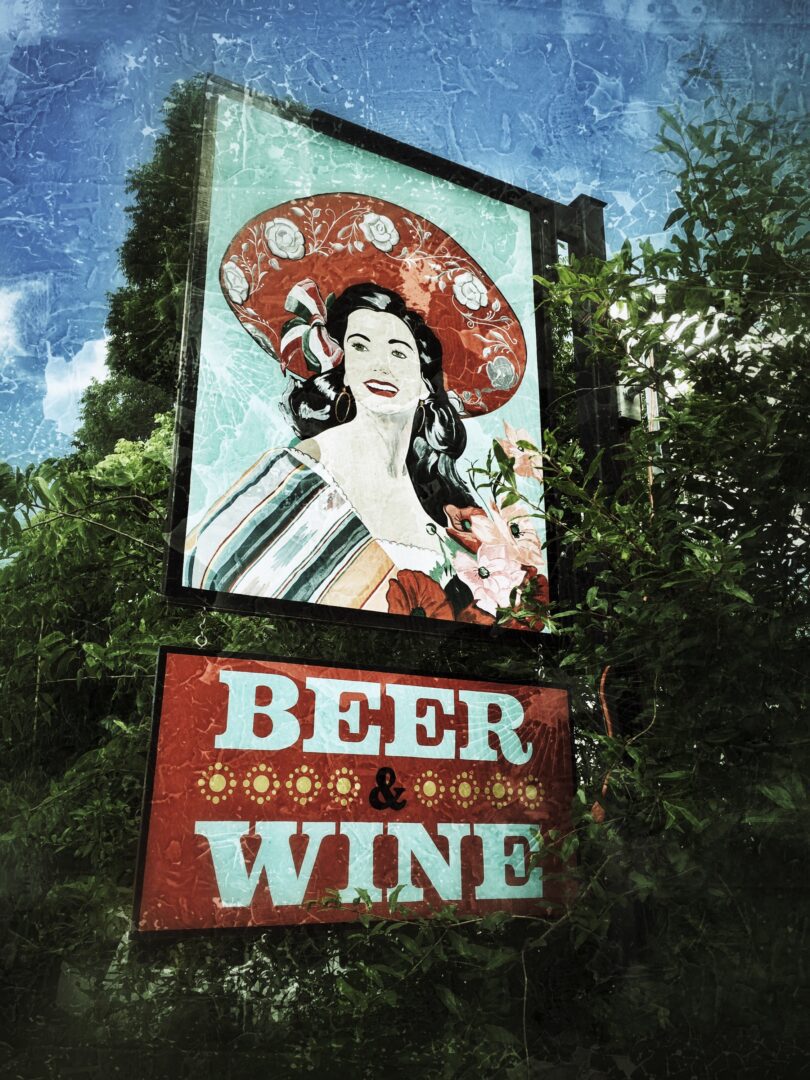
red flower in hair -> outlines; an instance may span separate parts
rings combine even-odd
[[[448,620],[454,620],[453,609],[440,585],[421,571],[401,570],[396,578],[390,581],[387,593],[388,613]]]

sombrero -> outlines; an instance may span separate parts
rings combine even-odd
[[[335,193],[290,200],[259,213],[240,228],[226,250],[220,268],[220,282],[226,301],[246,330],[294,379],[305,379],[329,369],[342,360],[342,349],[326,332],[325,319],[331,298],[353,284],[370,282],[397,292],[408,307],[420,313],[442,344],[444,384],[462,416],[480,415],[502,406],[517,389],[526,367],[526,344],[518,318],[490,277],[453,238],[427,219],[386,200],[350,193]]]

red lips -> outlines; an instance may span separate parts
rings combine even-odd
[[[365,381],[364,385],[372,392],[380,396],[387,397],[394,397],[398,392],[398,387],[391,383],[373,379]]]

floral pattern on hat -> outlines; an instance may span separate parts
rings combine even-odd
[[[268,209],[244,224],[229,245],[222,260],[220,278],[224,297],[246,330],[275,359],[283,358],[284,370],[296,379],[307,379],[320,368],[312,359],[313,348],[291,358],[279,340],[289,322],[284,302],[298,281],[312,280],[324,297],[341,294],[348,286],[368,282],[396,292],[411,309],[420,313],[442,344],[445,388],[461,416],[480,415],[501,407],[517,389],[525,371],[527,357],[525,337],[518,318],[496,284],[455,239],[427,219],[389,201],[352,193],[332,193],[295,199]],[[316,342],[318,335],[309,335],[307,342]]]

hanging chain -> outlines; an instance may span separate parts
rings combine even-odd
[[[203,609],[200,616],[199,632],[195,640],[196,645],[200,648],[205,648],[209,643],[207,638],[205,624],[206,624],[207,610]]]

